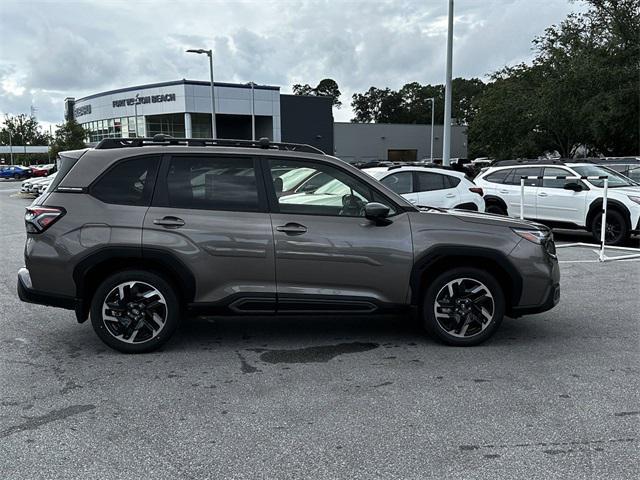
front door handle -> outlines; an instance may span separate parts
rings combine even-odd
[[[539,195],[537,196],[542,197],[547,197],[548,195],[547,193],[541,192],[537,194]]]
[[[185,221],[180,218],[171,216],[166,216],[160,219],[156,219],[152,222],[156,225],[162,226],[168,228],[179,228],[185,225]]]
[[[303,225],[296,223],[290,222],[286,224],[276,227],[276,231],[285,233],[289,235],[299,235],[303,234],[307,232],[307,227]]]

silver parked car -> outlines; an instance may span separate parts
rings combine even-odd
[[[480,213],[416,207],[363,172],[312,147],[261,141],[179,140],[156,135],[153,139],[105,139],[94,148],[62,153],[59,173],[46,193],[34,201],[25,214],[27,233],[26,266],[18,272],[18,292],[23,301],[74,309],[79,323],[90,317],[96,333],[108,345],[123,352],[153,351],[169,339],[186,311],[234,314],[371,314],[376,312],[418,309],[426,331],[447,344],[465,346],[478,344],[493,335],[506,314],[513,317],[552,309],[559,299],[559,271],[551,230],[534,223]],[[298,190],[286,173],[305,167],[305,180],[322,174],[323,192]]]

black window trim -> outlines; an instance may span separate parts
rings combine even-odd
[[[366,184],[370,191],[374,192],[384,200],[386,205],[391,207],[396,212],[389,216],[389,219],[407,211],[413,211],[412,208],[406,207],[398,204],[390,198],[383,192],[376,188],[368,182],[338,165],[318,159],[309,159],[286,156],[265,156],[258,157],[265,189],[266,189],[269,208],[269,213],[312,216],[318,216],[342,218],[352,218],[361,219],[365,217],[355,217],[346,216],[328,215],[321,213],[304,213],[298,212],[294,213],[280,212],[278,199],[277,198],[268,162],[272,160],[289,161],[294,161],[302,163],[318,163],[336,168],[356,180]]]
[[[101,202],[111,205],[136,206],[148,207],[152,204],[157,184],[158,174],[162,167],[163,155],[156,153],[155,154],[145,153],[147,154],[133,155],[119,159],[114,162],[93,180],[86,189],[86,193]],[[146,158],[158,158],[158,163],[152,183],[145,182],[143,197],[147,197],[147,201],[141,204],[132,204],[112,202],[108,202],[95,195],[94,191],[96,186],[100,181],[105,176],[124,162]],[[152,191],[147,192],[148,188]]]
[[[156,186],[151,204],[151,206],[180,210],[193,210],[216,211],[234,212],[257,213],[266,213],[269,211],[266,199],[266,192],[261,177],[260,163],[255,156],[244,154],[227,154],[203,152],[195,152],[193,153],[172,153],[164,154],[162,160],[157,176]],[[159,181],[167,178],[171,161],[174,158],[181,158],[179,157],[195,158],[193,157],[214,158],[228,158],[232,157],[252,160],[256,179],[256,184],[258,195],[258,205],[256,209],[220,208],[212,208],[197,206],[195,205],[188,208],[184,207],[178,207],[170,205],[168,199],[168,186],[166,181]]]

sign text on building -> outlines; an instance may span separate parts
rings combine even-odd
[[[154,103],[169,102],[176,101],[176,93],[171,93],[169,94],[162,94],[158,95],[142,96],[136,95],[135,97],[123,99],[115,100],[112,103],[113,108],[135,105]]]
[[[91,114],[91,105],[89,104],[87,105],[82,106],[78,107],[75,107],[73,112],[74,116],[75,117],[79,117],[84,115]]]

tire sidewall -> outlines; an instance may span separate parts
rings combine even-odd
[[[444,343],[455,346],[471,346],[480,344],[492,336],[499,327],[503,319],[505,311],[505,299],[503,289],[493,275],[482,270],[470,267],[458,267],[445,272],[437,276],[427,287],[422,304],[422,316],[425,329],[434,337]],[[434,305],[436,296],[443,286],[450,281],[458,278],[470,278],[482,282],[491,292],[494,302],[494,316],[489,326],[478,335],[467,339],[452,336],[443,329],[436,320],[434,312]]]
[[[180,305],[174,289],[162,276],[153,272],[134,270],[128,270],[112,275],[103,281],[96,290],[91,301],[90,312],[91,323],[95,332],[103,342],[112,348],[124,353],[143,353],[155,350],[169,340],[177,328],[180,317]],[[131,281],[139,281],[147,283],[161,292],[165,299],[167,310],[167,318],[164,326],[158,335],[149,341],[138,344],[131,344],[118,340],[108,332],[102,317],[102,308],[104,300],[111,290],[119,284]]]
[[[628,235],[628,229],[624,218],[622,214],[616,210],[609,210],[607,213],[607,221],[615,217],[617,223],[621,225],[621,236],[613,242],[608,242],[605,240],[605,245],[622,245],[627,241]],[[600,213],[593,218],[591,228],[592,236],[597,242],[601,241],[600,235],[597,233],[597,229],[601,227],[602,218],[602,214]]]

